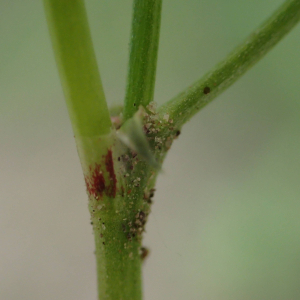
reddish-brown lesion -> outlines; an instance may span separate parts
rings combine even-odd
[[[114,165],[112,153],[112,150],[108,150],[107,154],[103,157],[106,171],[102,171],[102,164],[95,164],[94,166],[90,166],[89,171],[89,175],[85,175],[85,181],[87,189],[88,194],[96,199],[102,198],[104,193],[109,197],[113,198],[116,196],[117,188],[117,180],[114,169]],[[105,180],[105,177],[108,177],[108,180]],[[106,173],[104,178],[104,172]]]
[[[108,171],[109,177],[109,182],[110,182],[106,190],[106,194],[110,197],[115,197],[116,195],[117,185],[117,181],[116,176],[114,170],[114,164],[113,160],[112,151],[110,150],[108,150],[108,152],[105,158],[105,164],[107,173]]]
[[[88,193],[96,198],[98,197],[102,197],[104,192],[106,188],[105,181],[101,168],[101,165],[97,163],[92,171],[92,168],[90,167],[91,174],[89,178],[89,176],[85,176],[85,180]]]

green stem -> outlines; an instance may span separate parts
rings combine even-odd
[[[84,146],[90,144],[94,147],[89,147],[85,150],[78,144],[79,156],[83,153],[88,159],[85,163],[84,173],[89,197],[89,208],[95,236],[98,280],[99,300],[114,300],[118,299],[129,300],[142,300],[142,274],[141,269],[142,263],[140,255],[142,239],[145,223],[150,210],[150,192],[153,187],[156,174],[134,151],[126,151],[112,134],[106,136],[80,139]]]
[[[132,23],[129,68],[128,75],[124,111],[124,117],[126,120],[134,115],[140,105],[145,106],[153,100],[155,81],[157,57],[159,38],[162,0],[134,0],[134,9]]]
[[[173,126],[179,128],[201,109],[212,100],[231,85],[238,79],[251,67],[257,62],[296,25],[300,18],[300,0],[289,0],[284,3],[262,26],[251,34],[244,43],[231,53],[224,61],[217,65],[214,69],[181,93],[162,106],[159,111],[162,116],[167,114],[169,119],[173,121]]]
[[[83,0],[44,0],[45,8],[50,32],[55,55],[70,117],[75,137],[86,136],[86,137],[106,134],[110,132],[111,123],[94,52],[89,29],[86,12]]]
[[[99,300],[114,300],[118,299],[127,300],[142,300],[142,264],[140,256],[140,242],[133,239],[130,242],[122,230],[122,226],[127,226],[127,222],[122,220],[128,219],[128,215],[122,214],[122,218],[116,215],[115,210],[104,214],[98,211],[96,214],[92,214],[92,221],[94,225],[94,230],[96,246],[97,272],[98,276],[97,277],[98,284]],[[104,222],[105,229],[104,231],[102,226]],[[101,215],[101,222],[98,221]]]

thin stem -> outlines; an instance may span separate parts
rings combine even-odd
[[[145,106],[153,100],[156,70],[157,57],[159,37],[162,1],[163,0],[134,0],[134,9],[132,22],[131,39],[129,65],[124,111],[124,116],[125,120],[133,116],[133,115],[138,109],[139,105]]]
[[[300,18],[300,0],[288,0],[258,29],[249,36],[244,43],[231,53],[224,61],[217,65],[214,69],[181,93],[162,106],[159,111],[162,116],[167,114],[169,119],[173,121],[173,126],[179,128],[202,108],[241,77],[249,68],[257,62],[296,25]]]
[[[93,136],[106,134],[110,132],[111,123],[107,106],[98,69],[90,34],[84,2],[83,0],[44,0],[44,3],[54,51],[65,96],[67,105],[75,136]]]

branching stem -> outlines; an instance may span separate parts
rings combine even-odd
[[[92,44],[83,0],[44,0],[47,17],[56,59],[77,144],[78,152],[82,166],[89,198],[89,207],[95,236],[99,294],[99,300],[142,300],[141,264],[146,251],[142,246],[142,237],[151,206],[157,172],[141,152],[126,148],[120,141],[115,131],[111,129],[111,123]],[[145,126],[141,125],[141,136],[146,130],[149,143],[161,164],[173,140],[180,133],[178,129],[198,111],[233,83],[272,48],[300,20],[300,0],[287,0],[284,5],[240,46],[213,70],[180,94],[160,108],[158,117],[154,109],[144,115]],[[140,106],[145,106],[153,100],[162,0],[134,0],[134,12],[132,24],[130,59],[124,111],[124,117],[130,132],[136,146],[142,140],[133,126],[139,126],[137,121],[128,123]],[[165,134],[162,138],[157,136]]]
[[[203,107],[214,99],[231,85],[238,79],[251,67],[257,62],[295,26],[300,19],[300,0],[288,0],[265,22],[245,40],[245,42],[235,50],[223,61],[201,79],[197,81],[181,93],[162,106],[159,111],[162,115],[168,114],[169,118],[173,120],[173,126],[179,128],[185,123]]]

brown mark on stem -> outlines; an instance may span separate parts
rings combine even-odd
[[[89,195],[95,197],[96,200],[103,197],[104,192],[108,197],[113,198],[116,196],[117,186],[117,180],[114,169],[114,164],[113,160],[112,151],[108,150],[107,154],[105,156],[105,164],[106,170],[108,174],[108,185],[105,179],[103,173],[101,169],[101,165],[96,163],[94,167],[90,166],[90,175],[85,175],[85,180],[87,191]]]
[[[111,150],[108,150],[108,152],[105,158],[105,161],[106,169],[109,175],[109,180],[110,182],[108,187],[107,188],[106,192],[107,196],[111,197],[115,197],[117,188],[116,186],[117,182],[116,176],[114,170],[114,165],[113,161],[112,152]]]
[[[204,86],[203,93],[205,94],[209,94],[210,92],[210,87],[206,86],[205,88]]]
[[[98,194],[101,198],[103,195],[104,190],[105,192],[105,181],[104,177],[100,168],[101,167],[100,164],[96,164],[94,169],[92,173],[90,178],[87,176],[85,176],[85,180],[88,193],[88,194],[94,196],[97,200]]]

